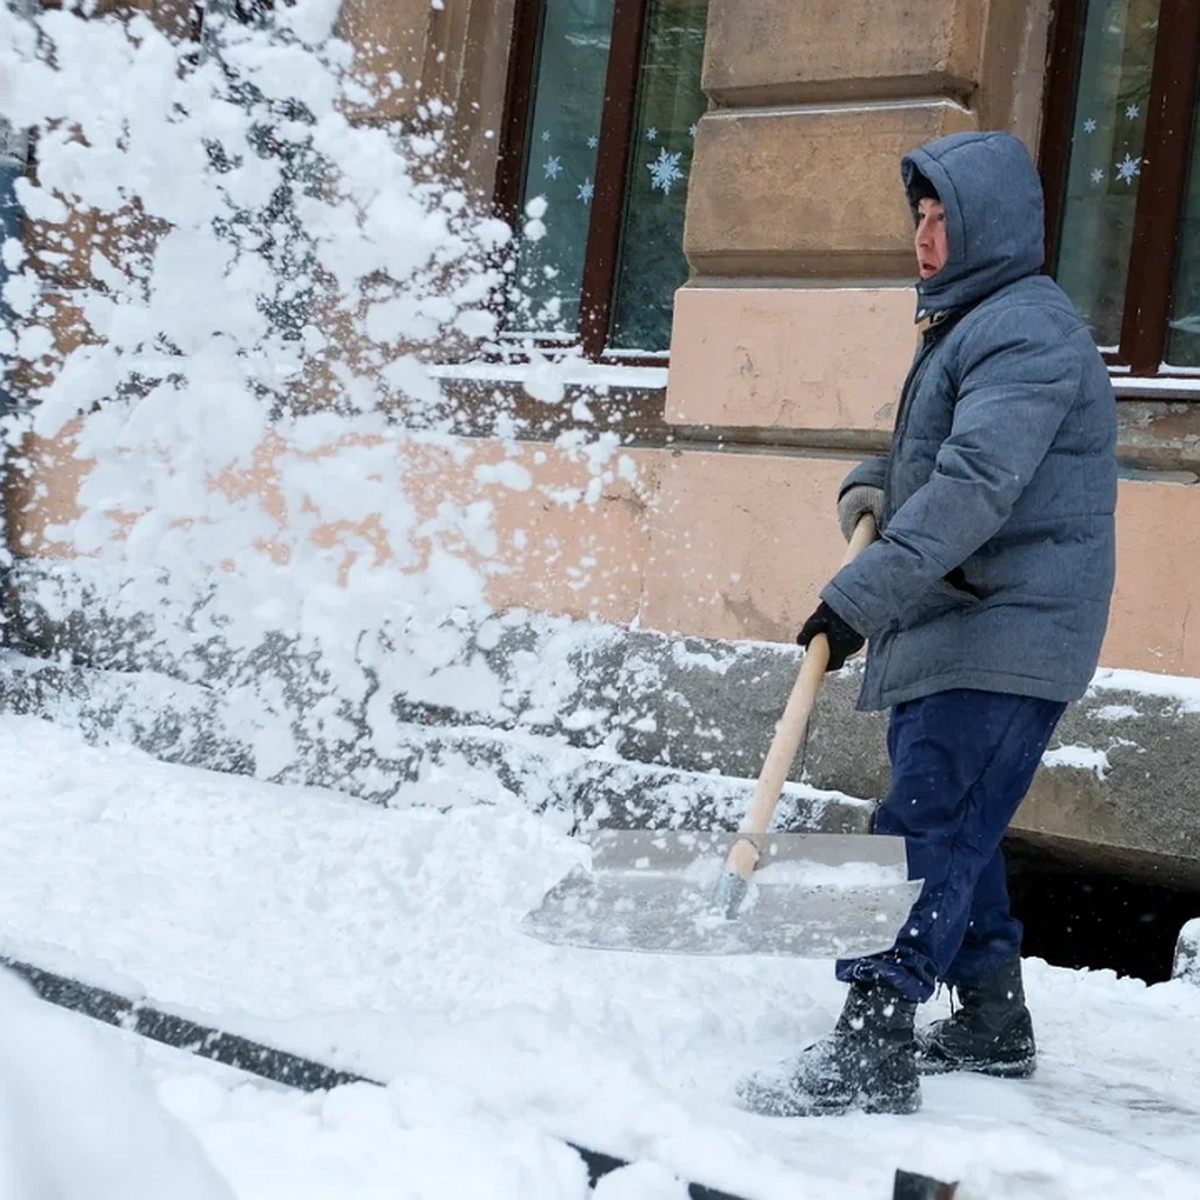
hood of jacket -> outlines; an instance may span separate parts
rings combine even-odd
[[[938,273],[917,283],[917,320],[971,306],[1006,285],[1041,270],[1044,260],[1044,204],[1041,183],[1035,166],[1022,141],[1004,132],[954,134],[935,140],[903,157],[901,165],[902,178],[915,217],[918,202],[912,185],[917,171],[935,188],[947,213],[948,261]]]

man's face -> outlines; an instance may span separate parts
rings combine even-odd
[[[942,269],[946,263],[949,251],[947,236],[945,210],[943,204],[936,199],[924,198],[919,201],[915,241],[915,249],[921,279],[928,279]]]

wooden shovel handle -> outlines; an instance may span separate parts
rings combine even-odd
[[[826,635],[818,634],[807,648],[796,680],[759,775],[754,795],[739,827],[742,837],[732,846],[725,868],[748,879],[758,863],[759,851],[754,837],[766,832],[770,825],[784,784],[804,735],[829,662],[830,648]],[[852,561],[877,538],[876,522],[868,512],[858,522],[842,562],[843,567]]]

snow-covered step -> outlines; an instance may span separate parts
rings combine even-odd
[[[94,675],[59,679],[74,705],[95,708],[92,696],[117,690],[122,697],[107,708],[124,736],[174,758],[277,778],[312,780],[381,799],[446,762],[501,762],[524,795],[545,794],[574,811],[577,780],[564,786],[560,758],[528,754],[529,739],[542,750],[573,747],[596,760],[629,763],[635,797],[663,796],[669,776],[636,766],[752,780],[761,765],[800,660],[795,646],[758,642],[722,642],[520,612],[485,615],[390,613],[381,619],[341,611],[328,637],[305,639],[280,627],[276,614],[220,611],[215,593],[184,600],[161,583],[85,562],[20,561],[12,574],[21,599],[18,631],[32,653],[119,673],[115,684]],[[1200,891],[1200,680],[1102,669],[1088,695],[1068,710],[1013,832],[1053,855],[1130,878]],[[881,797],[888,784],[883,715],[855,712],[859,674],[853,668],[827,680],[814,713],[809,742],[790,777],[849,796]],[[143,675],[142,695],[162,697],[160,706],[130,702],[125,675]],[[172,716],[181,705],[208,716],[194,728]],[[50,699],[50,680],[23,684]]]
[[[624,759],[603,748],[573,746],[560,736],[480,726],[439,726],[392,720],[348,734],[349,722],[307,734],[286,713],[252,712],[223,690],[179,681],[151,671],[121,672],[55,664],[10,654],[0,662],[0,699],[8,711],[46,718],[97,743],[118,742],[136,746],[165,761],[239,773],[276,781],[324,786],[379,803],[443,808],[494,801],[498,785],[533,811],[550,815],[561,828],[715,828],[736,826],[753,793],[754,780]],[[786,784],[777,819],[781,829],[823,832],[867,832],[874,802],[798,783]]]

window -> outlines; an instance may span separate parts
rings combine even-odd
[[[504,214],[519,225],[530,201],[543,200],[545,236],[520,244],[505,305],[503,328],[507,340],[580,347],[591,358],[637,359],[665,354],[670,340],[673,294],[688,278],[682,240],[688,178],[697,124],[707,104],[700,85],[708,0],[519,0],[498,200]]]
[[[1047,189],[1050,261],[1057,278],[1089,323],[1112,368],[1121,375],[1170,377],[1200,374],[1200,37],[1200,0],[1059,0],[1051,62],[1043,159]]]
[[[203,53],[211,54],[222,67],[232,98],[258,117],[248,141],[260,157],[279,161],[281,181],[265,205],[255,210],[229,204],[228,216],[219,222],[219,231],[243,252],[256,252],[270,264],[275,284],[274,294],[258,297],[259,310],[267,317],[274,332],[287,342],[302,342],[313,298],[312,274],[315,256],[312,240],[295,210],[298,193],[318,194],[323,167],[302,130],[313,119],[298,102],[269,102],[253,84],[246,81],[222,56],[227,36],[244,37],[243,27],[270,36],[276,0],[201,0],[193,6],[192,34],[200,43]],[[216,170],[226,170],[232,165],[225,147],[214,142],[207,149]],[[289,131],[281,136],[278,126],[284,126]]]
[[[21,221],[20,212],[13,191],[15,180],[24,173],[27,164],[29,139],[25,132],[15,128],[0,116],[0,246],[8,238],[20,239]]]
[[[193,27],[197,36],[203,36],[205,23],[213,24],[223,18],[245,25],[260,26],[264,24],[275,6],[274,0],[195,0],[192,9]]]

